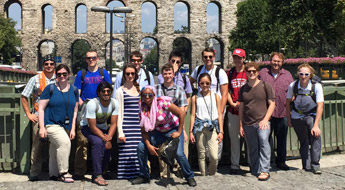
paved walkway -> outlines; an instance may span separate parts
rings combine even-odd
[[[99,187],[89,181],[77,181],[72,184],[65,184],[61,182],[52,181],[44,180],[46,181],[31,182],[27,181],[27,177],[23,175],[18,175],[10,173],[0,173],[0,190],[25,189],[25,190],[36,189],[48,190],[52,189],[56,190],[60,189],[64,190],[75,189],[124,189],[128,190],[137,189],[148,189],[152,190],[161,189],[224,189],[279,189],[345,189],[345,154],[336,154],[334,155],[324,155],[321,160],[322,175],[315,175],[312,173],[301,170],[301,159],[290,160],[286,163],[292,168],[288,171],[278,171],[273,168],[271,172],[271,179],[265,182],[260,182],[254,177],[248,174],[241,176],[228,175],[229,166],[221,166],[218,173],[214,176],[198,176],[198,172],[196,172],[196,179],[198,186],[193,188],[189,187],[184,180],[175,177],[171,180],[152,180],[150,184],[137,185],[133,186],[126,180],[108,180],[110,186],[104,187]],[[242,167],[243,170],[248,171],[249,167]],[[46,173],[43,178],[48,178]]]

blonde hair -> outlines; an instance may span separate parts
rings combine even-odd
[[[297,69],[297,78],[298,76],[299,71],[300,73],[300,69],[305,67],[309,69],[310,73],[310,78],[313,78],[315,74],[315,72],[314,68],[307,63],[302,63],[304,64],[299,65]]]

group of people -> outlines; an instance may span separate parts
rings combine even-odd
[[[201,53],[204,64],[196,67],[189,77],[179,71],[183,61],[182,53],[178,51],[171,52],[168,63],[163,65],[156,85],[152,74],[141,66],[144,57],[137,51],[132,52],[130,56],[131,63],[124,66],[123,71],[118,73],[113,88],[108,71],[96,65],[99,59],[96,51],[91,50],[86,53],[87,68],[78,72],[73,85],[69,84],[70,68],[63,64],[57,65],[51,55],[44,56],[44,70],[30,79],[23,92],[21,100],[25,112],[32,124],[32,139],[31,164],[29,180],[36,181],[41,171],[42,163],[41,155],[42,141],[49,138],[49,171],[50,179],[69,183],[83,179],[86,172],[87,149],[90,142],[93,168],[92,181],[101,187],[109,184],[104,178],[115,141],[117,149],[117,179],[131,179],[132,184],[148,183],[150,179],[149,162],[151,169],[151,178],[155,170],[160,169],[160,176],[165,177],[171,168],[158,159],[160,145],[169,140],[178,138],[176,158],[181,176],[185,178],[189,186],[197,186],[193,172],[188,161],[188,142],[195,143],[197,148],[199,169],[202,175],[215,175],[223,148],[224,126],[228,126],[230,140],[231,160],[230,174],[240,174],[241,137],[245,141],[251,173],[260,180],[264,181],[270,178],[271,143],[273,130],[277,140],[277,154],[275,162],[277,168],[285,170],[290,169],[286,164],[286,140],[288,127],[294,127],[300,143],[303,169],[312,171],[316,174],[321,174],[320,166],[321,142],[319,124],[323,110],[323,93],[321,84],[313,80],[314,72],[313,68],[307,64],[300,65],[297,70],[298,79],[294,81],[289,71],[282,68],[284,57],[281,53],[272,53],[270,65],[260,70],[257,62],[245,63],[246,54],[243,49],[238,48],[233,51],[233,61],[235,66],[227,72],[214,64],[216,52],[211,48],[206,48]],[[71,150],[71,142],[75,137],[77,142],[73,177],[69,172],[69,158]],[[190,126],[185,126],[185,116],[188,112],[190,104]],[[33,111],[29,106],[29,98],[33,96]],[[196,82],[197,93],[193,94],[192,86]],[[209,157],[209,163],[205,162]]]

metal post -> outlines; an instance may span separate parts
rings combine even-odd
[[[113,46],[113,37],[112,39],[113,35],[113,10],[110,10],[109,14],[110,12],[110,55],[109,53],[110,62],[108,66],[108,71],[110,72],[110,76],[112,79],[112,62]]]

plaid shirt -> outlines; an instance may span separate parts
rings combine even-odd
[[[163,96],[167,96],[173,98],[172,101],[176,106],[181,107],[187,106],[187,99],[186,94],[183,88],[182,87],[175,84],[173,84],[173,86],[167,88],[162,84],[158,84],[157,86],[156,84],[157,93],[157,97]]]
[[[40,85],[39,78],[39,74],[33,76],[28,82],[26,86],[21,94],[22,95],[28,98],[30,98],[33,93],[34,95],[34,102],[38,102],[39,100],[38,92],[39,90]],[[46,84],[47,86],[55,82],[55,73],[51,79],[48,79],[46,76]]]

